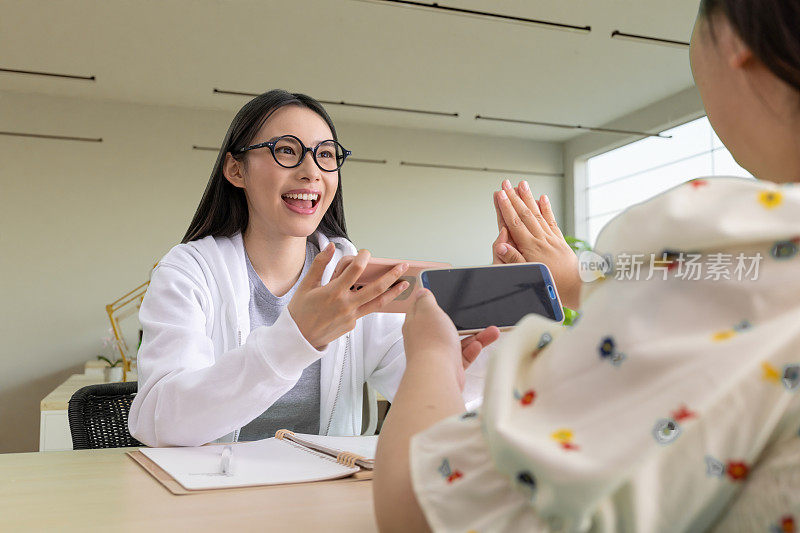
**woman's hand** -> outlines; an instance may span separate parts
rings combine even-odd
[[[406,369],[381,432],[376,455],[376,467],[373,488],[376,518],[381,531],[430,531],[429,526],[416,498],[411,481],[409,454],[411,437],[447,417],[463,413],[465,408],[463,399],[464,367],[479,353],[481,348],[499,336],[498,328],[489,328],[460,346],[456,329],[450,319],[438,306],[432,294],[423,289],[417,295],[407,315],[403,330],[407,362]]]
[[[412,304],[403,327],[407,363],[406,369],[381,432],[376,455],[376,463],[381,467],[376,469],[373,489],[377,522],[382,531],[426,531],[430,529],[416,499],[411,480],[409,464],[409,454],[411,437],[447,417],[463,412],[464,369],[477,355],[482,347],[497,339],[500,331],[493,327],[459,343],[456,329],[449,317],[440,309],[429,290],[420,290]]]
[[[416,368],[424,366],[446,372],[452,372],[452,376],[458,384],[459,390],[464,390],[464,371],[478,356],[483,348],[499,338],[499,329],[493,326],[460,341],[457,331],[451,320],[438,305],[432,293],[427,290],[421,290],[406,317],[403,327],[403,332],[407,366]]]
[[[499,245],[504,244],[508,245],[512,250],[517,250],[517,245],[510,236],[500,209],[498,202],[498,194],[496,191],[493,195],[494,206],[497,218],[498,236],[492,246],[493,260],[493,264],[505,264],[499,253],[500,250],[505,254],[508,248],[499,246]]]
[[[534,197],[526,181],[522,181],[516,189],[512,187],[509,181],[505,180],[502,185],[502,190],[495,193],[495,204],[500,230],[500,235],[493,245],[493,256],[496,263],[509,263],[538,262],[546,264],[552,273],[563,304],[568,307],[575,309],[579,308],[581,281],[579,273],[577,257],[565,240],[557,224],[548,198],[544,195],[537,201]]]
[[[369,251],[362,250],[337,271],[328,284],[322,286],[322,278],[324,271],[334,254],[334,246],[331,242],[323,251],[318,254],[288,305],[288,309],[299,330],[310,344],[320,351],[333,340],[354,329],[357,320],[365,315],[379,311],[408,288],[408,282],[403,281],[394,285],[407,269],[407,264],[397,265],[390,271],[357,291],[350,290],[366,267],[370,257]]]

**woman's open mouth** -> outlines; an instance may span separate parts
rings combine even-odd
[[[289,193],[281,195],[281,197],[285,205],[291,210],[297,213],[307,215],[315,213],[319,201],[320,195],[319,193]]]

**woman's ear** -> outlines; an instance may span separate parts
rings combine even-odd
[[[749,47],[730,26],[726,25],[725,29],[726,51],[729,66],[734,69],[740,69],[753,67],[757,58]]]
[[[225,161],[223,167],[223,173],[226,179],[234,186],[240,188],[245,188],[245,182],[243,172],[243,163],[235,159],[229,151],[225,157]]]
[[[743,42],[739,41],[740,45],[735,49],[733,54],[730,57],[730,63],[731,67],[739,69],[747,67],[753,64],[753,61],[756,59],[753,53]]]

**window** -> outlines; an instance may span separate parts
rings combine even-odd
[[[594,244],[602,227],[618,214],[630,206],[639,203],[686,181],[705,176],[732,176],[753,177],[738,165],[713,131],[707,118],[704,117],[663,132],[673,138],[647,138],[588,159],[587,174],[586,203],[587,207],[586,220],[590,243]]]

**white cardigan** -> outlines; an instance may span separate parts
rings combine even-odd
[[[230,238],[209,237],[176,246],[161,260],[153,272],[149,288],[140,310],[143,340],[138,356],[139,389],[129,413],[129,430],[134,437],[149,446],[189,446],[200,445],[225,437],[253,420],[296,384],[304,368],[321,357],[320,433],[333,435],[358,435],[362,426],[363,382],[368,382],[389,400],[393,398],[405,367],[401,328],[404,315],[375,313],[358,320],[354,330],[329,344],[325,351],[319,352],[306,341],[288,311],[284,309],[273,326],[258,328],[250,333],[248,280],[242,236],[238,234]],[[323,277],[323,284],[328,282],[337,263],[343,256],[357,253],[353,244],[342,238],[332,238],[337,250]],[[321,250],[330,240],[318,232],[313,237]]]

